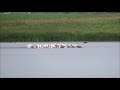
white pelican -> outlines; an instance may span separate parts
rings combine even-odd
[[[32,44],[28,44],[27,47],[30,48],[32,47]]]
[[[39,48],[40,47],[39,44],[36,44],[36,48]]]

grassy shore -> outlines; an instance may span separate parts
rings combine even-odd
[[[19,41],[23,42],[27,41],[27,42],[31,41],[35,42],[46,41],[120,41],[120,13],[113,13],[95,12],[79,12],[65,13],[61,12],[57,13],[53,12],[49,13],[45,12],[35,13],[35,12],[30,14],[24,13],[18,13],[4,14],[0,14],[0,42],[21,42]]]

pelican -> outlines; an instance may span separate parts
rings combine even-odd
[[[33,45],[33,48],[37,48],[37,46],[35,45]]]
[[[83,43],[87,43],[85,40]]]
[[[70,44],[66,44],[66,47],[69,48],[70,48]]]
[[[41,44],[39,44],[39,48],[41,48]]]
[[[41,48],[44,48],[44,46],[45,45],[41,44]]]
[[[62,42],[61,44],[61,48],[64,48],[65,46]]]
[[[39,48],[40,47],[39,44],[36,44],[36,48]]]
[[[75,46],[78,48],[83,48],[79,45]]]
[[[34,45],[31,44],[28,44],[27,47],[30,48]]]

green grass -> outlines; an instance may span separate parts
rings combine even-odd
[[[31,41],[35,42],[46,41],[120,41],[120,13],[113,13],[95,12],[80,12],[64,13],[60,12],[56,13],[48,12],[49,13],[42,12],[40,13],[36,12],[35,14],[35,12],[30,14],[22,13],[3,14],[0,14],[0,42],[22,42]]]

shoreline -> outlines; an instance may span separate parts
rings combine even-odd
[[[96,42],[98,43],[105,42],[120,42],[120,41],[70,41],[72,42],[69,41],[65,42],[67,41],[63,41],[59,42],[0,42],[1,43],[81,43],[88,42],[86,43],[90,42],[88,43],[94,42],[92,43]]]

